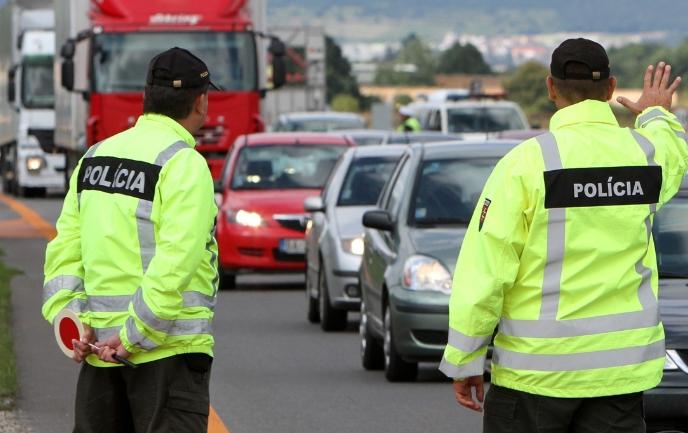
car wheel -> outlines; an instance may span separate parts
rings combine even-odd
[[[318,280],[320,324],[322,329],[327,332],[332,331],[341,331],[345,329],[347,325],[347,311],[333,308],[331,304],[323,263],[321,261],[319,272]]]
[[[220,278],[219,285],[220,290],[234,290],[236,287],[236,275],[228,272],[222,269],[219,269],[219,274]]]
[[[306,275],[306,290],[307,312],[307,318],[310,323],[320,323],[320,315],[319,311],[318,298],[312,296],[312,289],[309,274],[308,268],[307,266]]]
[[[418,371],[418,363],[408,362],[402,359],[395,347],[394,336],[392,328],[391,308],[387,307],[384,314],[384,341],[383,345],[385,366],[385,376],[388,381],[393,382],[415,381]]]
[[[361,359],[364,369],[369,370],[379,370],[383,369],[385,364],[384,353],[379,341],[370,334],[367,311],[364,302],[361,301],[360,313],[359,332],[361,348]]]

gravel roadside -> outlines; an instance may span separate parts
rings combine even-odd
[[[31,431],[25,427],[25,424],[21,422],[21,417],[19,412],[13,411],[0,411],[0,433],[28,433]]]

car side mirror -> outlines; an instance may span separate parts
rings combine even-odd
[[[272,79],[273,89],[277,89],[283,87],[286,83],[287,68],[286,61],[286,45],[280,39],[276,38],[271,38],[271,41],[268,50],[272,57]]]
[[[310,212],[324,212],[325,210],[324,202],[320,196],[312,196],[314,197],[309,197],[305,199],[304,203],[304,207],[305,211]]]
[[[363,216],[362,222],[364,227],[386,231],[390,232],[394,230],[394,223],[391,216],[388,211],[382,210],[372,210],[366,212]]]

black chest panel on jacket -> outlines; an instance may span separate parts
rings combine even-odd
[[[153,201],[161,167],[153,164],[127,159],[111,157],[96,157],[83,159],[78,175],[77,190],[80,194],[84,190],[95,190],[113,194],[121,194],[149,201]]]
[[[562,208],[653,204],[659,201],[662,183],[662,169],[658,166],[630,166],[624,167],[590,168],[563,169],[544,172],[544,180],[546,189],[545,208]]]

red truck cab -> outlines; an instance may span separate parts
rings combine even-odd
[[[216,235],[219,246],[219,259],[223,288],[233,288],[237,273],[248,271],[301,272],[305,271],[305,243],[304,236],[308,219],[303,207],[304,198],[319,194],[338,159],[355,142],[347,137],[325,134],[305,133],[272,133],[241,136],[236,141],[227,159],[221,180],[217,184],[219,210]]]
[[[261,86],[264,65],[258,54],[264,30],[264,1],[244,0],[210,0],[203,2],[156,0],[91,0],[89,10],[74,13],[84,15],[82,20],[72,19],[69,31],[70,37],[62,47],[62,85],[69,90],[82,92],[87,102],[85,124],[85,147],[90,146],[132,126],[142,111],[143,93],[148,63],[153,56],[174,46],[185,48],[204,60],[210,70],[212,81],[222,89],[209,92],[209,110],[207,122],[196,135],[197,150],[205,156],[214,178],[219,178],[226,154],[237,136],[264,130],[260,104],[265,91]],[[75,90],[74,76],[87,76],[80,90]],[[78,2],[68,1],[66,7],[75,7]],[[281,57],[277,47],[273,59]],[[282,72],[282,65],[272,69]],[[278,85],[282,77],[278,77],[274,81]],[[274,37],[272,47],[278,42]]]

